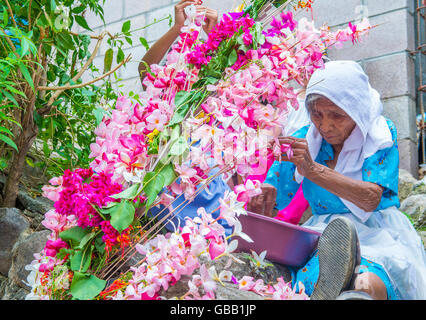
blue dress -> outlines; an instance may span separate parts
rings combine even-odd
[[[394,143],[392,147],[380,150],[375,154],[365,160],[362,169],[362,175],[363,181],[367,181],[378,184],[384,188],[381,201],[376,211],[382,210],[394,206],[399,208],[398,188],[399,156],[397,144],[397,133],[394,124],[389,120],[386,121],[391,131]],[[272,185],[277,189],[277,201],[276,209],[280,210],[284,208],[288,205],[299,188],[299,184],[295,181],[294,174],[296,169],[295,165],[290,162],[281,162],[275,161],[269,170],[265,182]],[[308,201],[314,216],[319,215],[341,214],[350,213],[350,211],[338,197],[320,186],[305,178],[302,186],[305,199]],[[311,256],[305,266],[297,270],[293,270],[292,285],[298,286],[299,281],[303,283],[307,294],[311,296],[318,278],[319,272],[318,252],[316,250]],[[398,299],[397,295],[387,273],[381,265],[363,257],[362,258],[359,272],[372,272],[379,276],[386,286],[388,294],[388,299]],[[326,161],[334,159],[334,154],[332,146],[323,139],[319,153],[315,161],[323,165],[327,166]],[[305,138],[308,130],[310,126],[305,126],[293,134],[294,137],[301,138]]]

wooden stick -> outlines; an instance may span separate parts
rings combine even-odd
[[[5,0],[6,4],[8,8],[9,16],[10,14],[13,23],[15,27],[16,28],[17,28],[17,24],[14,18],[14,13],[13,15],[12,9],[8,1],[9,0]]]

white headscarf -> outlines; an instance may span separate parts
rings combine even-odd
[[[325,64],[325,68],[315,71],[310,80],[306,93],[306,97],[311,94],[318,94],[327,98],[347,113],[357,125],[345,141],[334,170],[348,177],[358,180],[362,180],[362,167],[365,159],[373,155],[379,150],[393,146],[392,135],[385,119],[382,115],[383,108],[379,93],[370,86],[367,76],[356,61],[332,61]],[[323,139],[315,125],[311,124],[306,137],[311,157],[315,160],[320,149]],[[351,212],[364,222],[369,218],[372,212],[366,212],[351,202],[341,198],[342,202],[346,205]],[[303,178],[296,169],[295,178],[299,184]]]

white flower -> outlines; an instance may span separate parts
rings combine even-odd
[[[268,263],[264,261],[264,260],[266,256],[267,252],[266,250],[262,252],[258,255],[255,251],[251,250],[251,252],[254,258],[255,262],[255,266],[258,268],[264,268],[271,265],[271,264]]]
[[[234,224],[233,236],[238,236],[245,240],[245,241],[249,242],[253,242],[253,241],[248,235],[243,232],[242,231],[242,226],[239,220],[236,220],[236,222]]]
[[[219,278],[221,281],[225,281],[230,282],[232,278],[232,274],[233,275],[231,271],[226,270],[222,270],[219,274]]]

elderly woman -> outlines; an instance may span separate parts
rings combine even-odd
[[[308,85],[305,104],[312,123],[302,128],[289,137],[280,138],[280,142],[291,144],[294,154],[290,159],[282,155],[283,162],[274,161],[262,186],[263,194],[252,199],[248,208],[269,216],[272,212],[263,212],[255,205],[276,196],[276,209],[280,210],[288,206],[302,182],[303,193],[311,208],[313,215],[303,226],[322,232],[317,249],[312,255],[305,266],[297,270],[292,270],[292,281],[295,286],[301,281],[312,299],[341,299],[345,296],[357,295],[375,299],[426,299],[426,254],[420,238],[405,215],[398,210],[398,174],[399,158],[396,131],[393,123],[382,116],[382,106],[379,95],[370,85],[367,76],[355,61],[333,61],[325,64],[325,68],[314,73]]]

